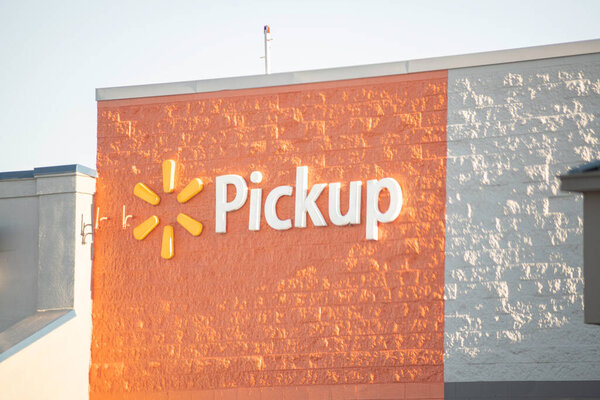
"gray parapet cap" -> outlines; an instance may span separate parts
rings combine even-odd
[[[10,180],[34,178],[38,176],[63,174],[74,173],[81,173],[96,178],[98,173],[93,169],[84,166],[79,164],[71,164],[69,165],[65,165],[45,167],[39,167],[32,170],[2,172],[0,172],[0,180]]]
[[[168,83],[104,88],[96,88],[96,100],[100,101],[188,94],[281,86],[396,75],[420,72],[447,70],[479,66],[545,59],[596,53],[600,53],[600,39],[582,41],[477,53],[376,64],[270,74]]]
[[[600,160],[596,160],[591,162],[590,162],[571,169],[571,170],[568,171],[567,175],[572,175],[585,172],[596,171],[600,170]]]
[[[561,183],[561,190],[576,192],[596,192],[600,191],[600,160],[596,160],[571,169],[566,174],[559,176]]]

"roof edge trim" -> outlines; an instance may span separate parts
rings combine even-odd
[[[0,172],[0,181],[9,180],[30,179],[39,176],[74,173],[79,173],[87,175],[91,177],[97,178],[97,172],[93,169],[84,166],[79,164],[70,164],[68,165],[64,165],[45,167],[37,167],[32,170]]]
[[[199,93],[258,88],[364,78],[443,70],[448,70],[471,67],[572,56],[596,53],[600,53],[600,39],[590,40],[485,52],[375,64],[303,71],[276,73],[268,75],[257,75],[190,81],[103,88],[96,88],[96,101],[103,101]]]

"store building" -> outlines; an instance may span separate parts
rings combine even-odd
[[[98,89],[98,151],[94,222],[91,359],[89,389],[91,399],[339,399],[586,398],[600,397],[600,326],[584,323],[583,268],[583,202],[580,194],[560,190],[560,178],[575,167],[600,158],[600,40],[365,66],[212,80]]]

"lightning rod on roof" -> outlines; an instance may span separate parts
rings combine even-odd
[[[270,34],[270,28],[267,24],[264,27],[264,38],[265,54],[264,59],[265,57],[265,74],[270,74],[271,72],[270,55],[270,41],[272,40]]]

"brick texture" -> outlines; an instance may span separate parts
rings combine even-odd
[[[440,398],[443,394],[444,264],[447,72],[437,72],[350,81],[157,98],[100,102],[98,110],[98,174],[96,204],[105,219],[96,231],[94,252],[92,364],[90,371],[91,398],[191,398],[193,394],[224,397],[261,387],[261,398],[281,398],[281,392],[308,386],[315,399],[321,389],[330,398],[345,397],[346,387],[377,399],[372,389],[382,385],[381,398]],[[403,210],[395,222],[380,226],[380,241],[365,241],[364,210],[361,225],[350,227],[312,227],[281,232],[269,228],[263,218],[260,232],[248,232],[248,204],[228,216],[228,234],[214,233],[215,176],[236,173],[248,180],[253,169],[263,172],[263,198],[276,185],[295,185],[295,167],[309,166],[309,184],[343,182],[343,208],[347,201],[347,182],[387,177],[398,179],[404,194]],[[201,177],[206,189],[187,204],[178,204],[174,194],[162,194],[161,161],[174,158],[178,163],[176,194],[192,178]],[[175,257],[169,261],[159,258],[162,227],[171,223],[175,230]],[[173,222],[178,212],[184,212],[205,224],[202,235],[194,238]],[[161,196],[161,203],[154,208],[131,195],[135,183],[144,182]],[[133,239],[132,228],[154,213],[160,218],[160,226],[141,242]],[[284,197],[277,212],[283,217],[293,216],[293,200]],[[327,220],[327,188],[317,202]],[[133,218],[129,227],[122,229],[123,205]]]
[[[449,72],[447,185],[445,341],[445,373],[447,382],[484,381],[510,381],[597,380],[600,376],[600,329],[583,325],[582,222],[582,201],[580,196],[560,191],[557,175],[567,172],[569,168],[600,157],[600,55],[591,55],[540,61],[461,69]]]

